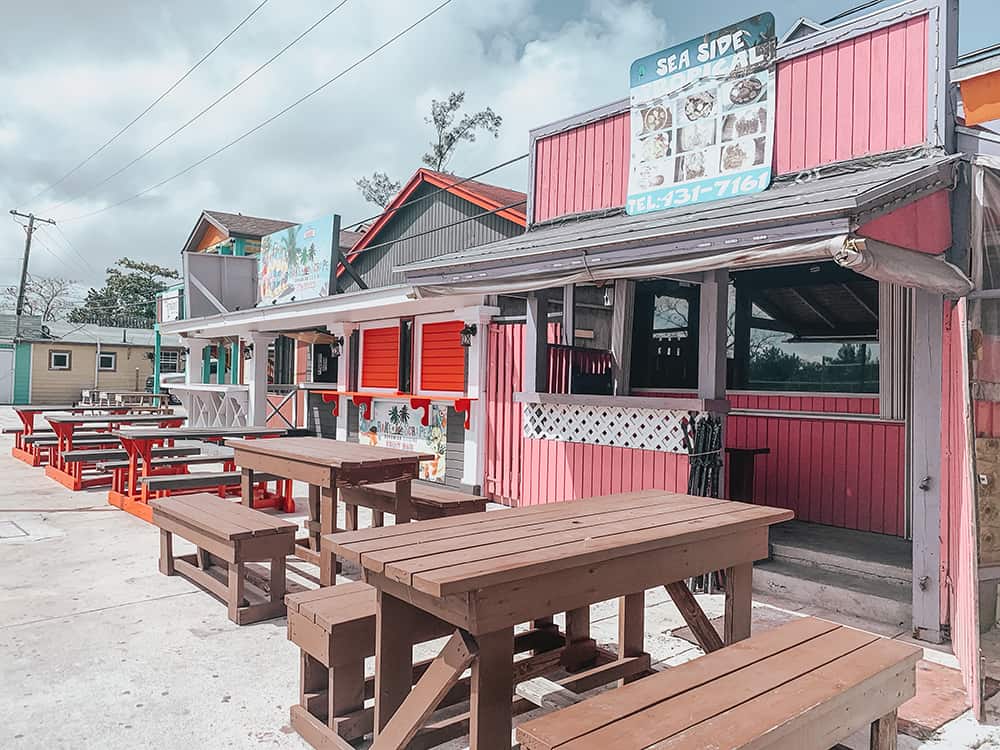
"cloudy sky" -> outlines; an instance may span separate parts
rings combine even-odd
[[[35,197],[131,120],[239,22],[261,0],[104,0],[86,3],[75,0],[0,0],[0,205],[58,219],[60,228],[39,231],[29,270],[40,275],[60,275],[89,286],[102,280],[104,267],[123,255],[176,266],[181,246],[203,207],[301,222],[335,210],[349,223],[375,213],[354,188],[354,180],[379,168],[404,181],[418,166],[432,133],[423,120],[431,100],[464,89],[470,109],[490,106],[505,118],[501,136],[462,145],[450,166],[458,175],[475,173],[526,151],[528,129],[627,95],[627,70],[631,60],[769,7],[776,15],[780,35],[801,14],[821,21],[846,2],[777,0],[753,9],[736,0],[499,0],[455,0],[428,21],[303,104],[219,156],[142,197],[85,219],[79,217],[127,198],[184,169],[272,115],[351,64],[437,5],[441,0],[351,0],[297,44],[208,114],[117,177],[95,186],[201,110],[336,5],[335,0],[272,0],[173,92],[110,147],[62,183]],[[992,0],[962,0],[961,48],[969,51],[1000,40],[989,32]],[[8,216],[0,224],[0,286],[17,283],[24,233]],[[528,169],[524,161],[489,176],[497,184],[524,189]]]

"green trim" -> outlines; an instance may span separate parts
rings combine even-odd
[[[202,376],[201,383],[206,384],[211,383],[211,347],[207,346],[202,350]]]
[[[239,368],[240,346],[237,342],[230,345],[230,367],[231,365],[230,380],[230,384],[239,384]]]
[[[14,385],[13,404],[30,404],[31,368],[31,343],[16,343],[15,349]]]
[[[234,245],[233,244],[234,251],[234,255],[238,256],[242,256],[246,255],[246,242],[244,238],[235,238]]]
[[[161,365],[160,359],[161,355],[161,334],[159,328],[159,323],[153,325],[155,334],[154,341],[153,379],[154,377],[153,390],[155,394],[160,394],[160,387]]]

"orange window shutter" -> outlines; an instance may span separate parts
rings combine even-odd
[[[398,388],[399,364],[399,330],[398,326],[364,330],[362,334],[362,361],[361,384],[362,388],[387,388],[394,389]]]
[[[960,91],[963,101],[966,126],[971,126],[1000,118],[1000,71],[995,71],[988,74],[965,80],[960,83]]]
[[[461,345],[460,332],[464,325],[461,321],[449,321],[445,322],[424,324],[421,332],[420,386],[422,390],[461,392],[465,391],[465,349]]]

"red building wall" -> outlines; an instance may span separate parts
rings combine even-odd
[[[924,15],[780,62],[777,67],[775,114],[774,165],[777,174],[801,171],[829,163],[921,144],[926,141],[928,17]],[[540,222],[568,214],[624,206],[629,168],[629,115],[627,111],[537,140],[534,164],[533,222]]]

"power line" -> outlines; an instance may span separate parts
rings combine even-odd
[[[62,244],[56,241],[55,235],[50,234],[47,228],[42,228],[45,236],[52,240],[54,244],[67,248],[88,268],[94,273],[100,276],[100,271],[92,265],[88,259],[79,251],[57,224],[55,228],[62,239]]]
[[[176,136],[221,103],[272,63],[334,13],[346,4],[350,0],[342,0],[340,2],[292,40],[271,57],[233,86],[181,125],[127,163],[98,182],[74,196],[53,206],[48,210],[53,211],[75,201],[101,187],[127,170]]]
[[[30,198],[28,202],[33,202],[46,193],[66,180],[102,152],[155,107],[160,102],[173,91],[258,12],[269,0],[263,0],[214,46],[179,78],[142,111],[93,152],[66,173]]]
[[[268,125],[349,73],[450,4],[454,0],[445,0],[430,11],[374,49],[320,85],[241,135],[171,176],[129,197],[99,209],[82,214],[63,220],[64,222],[73,222],[99,214],[130,202],[155,190],[180,177],[227,150]]]

